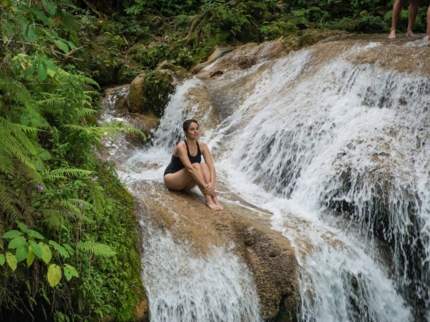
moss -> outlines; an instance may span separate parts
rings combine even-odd
[[[136,307],[140,306],[145,299],[145,292],[141,281],[140,250],[141,246],[138,222],[133,199],[113,172],[110,164],[106,163],[97,165],[98,180],[103,189],[106,200],[104,215],[97,219],[97,224],[93,225],[93,229],[87,228],[93,238],[114,248],[117,253],[116,257],[101,257],[93,260],[90,279],[83,276],[84,281],[79,288],[78,298],[85,298],[86,305],[96,305],[95,301],[99,299],[103,304],[103,308],[99,308],[99,313],[93,308],[96,312],[104,316],[108,316],[116,321],[134,321]],[[94,290],[90,295],[89,290]]]

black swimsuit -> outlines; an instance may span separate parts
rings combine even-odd
[[[164,173],[164,175],[177,172],[178,171],[184,168],[184,166],[179,157],[172,155],[171,161],[167,167]],[[195,156],[191,156],[187,142],[184,140],[187,150],[188,157],[191,163],[201,163],[201,153],[198,142],[196,142],[197,146],[197,153]]]

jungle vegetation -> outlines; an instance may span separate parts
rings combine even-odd
[[[0,51],[0,267],[0,319],[5,320],[91,321],[102,320],[128,321],[137,319],[136,309],[144,299],[144,289],[140,277],[139,237],[133,200],[118,179],[113,165],[97,159],[96,153],[106,135],[117,135],[124,132],[142,133],[121,124],[98,124],[97,119],[100,112],[99,99],[103,88],[129,82],[142,71],[146,73],[149,86],[146,99],[158,94],[158,81],[151,72],[163,61],[189,69],[207,57],[216,46],[231,46],[304,35],[307,30],[339,30],[352,33],[388,33],[393,2],[361,0],[263,0],[259,1],[227,0],[0,0],[0,31],[2,44]],[[415,27],[416,32],[424,32],[426,27],[426,1],[422,1]],[[406,30],[407,12],[406,6],[398,25],[399,30]],[[155,115],[162,115],[162,105],[153,108]],[[304,47],[313,39],[296,43]]]

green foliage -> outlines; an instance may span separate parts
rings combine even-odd
[[[20,230],[10,230],[3,234],[2,239],[8,241],[8,251],[4,254],[0,254],[0,266],[3,266],[6,262],[12,271],[16,270],[20,262],[26,260],[27,268],[33,265],[35,258],[42,260],[45,264],[49,265],[46,277],[51,287],[55,287],[60,281],[62,277],[62,268],[61,266],[51,262],[54,253],[49,245],[53,246],[54,250],[58,251],[58,255],[66,259],[72,255],[68,253],[64,247],[51,240],[46,243],[46,239],[37,231],[27,228],[27,226],[17,221],[17,225]],[[63,271],[67,276],[66,278],[68,282],[73,276],[78,277],[80,276],[74,267],[68,264],[64,264]]]
[[[123,239],[128,246],[124,248],[110,236],[123,227],[125,222],[134,222],[134,213],[129,209],[124,219],[124,207],[120,208],[115,200],[108,196],[99,182],[95,149],[101,145],[101,140],[108,135],[123,133],[144,134],[132,128],[118,123],[97,127],[96,117],[99,112],[98,84],[69,64],[78,50],[80,29],[73,16],[65,10],[72,7],[67,1],[56,2],[47,0],[34,2],[10,1],[1,3],[8,8],[0,12],[0,25],[3,44],[0,48],[1,63],[0,68],[0,237],[0,265],[4,273],[0,278],[1,285],[8,285],[0,290],[0,304],[2,311],[24,305],[30,314],[37,312],[49,312],[58,320],[93,320],[96,313],[102,317],[109,315],[120,321],[131,320],[133,309],[140,297],[135,293],[141,287],[137,255],[134,249],[134,226],[127,223]],[[100,289],[97,298],[85,298],[83,291],[89,285],[95,290],[93,276],[99,276],[99,281],[106,281],[117,275],[126,276],[120,283],[123,289],[117,294]],[[111,217],[116,217],[115,226],[106,233],[94,223],[104,222],[109,226]],[[136,262],[129,264],[130,269],[122,267],[122,262],[116,257]],[[74,309],[83,297],[86,303],[79,312]],[[110,263],[106,264],[97,257],[104,258]],[[126,293],[125,303],[121,303]]]

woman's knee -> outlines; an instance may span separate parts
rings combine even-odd
[[[194,169],[198,170],[202,169],[201,164],[199,163],[193,163],[192,166]]]

